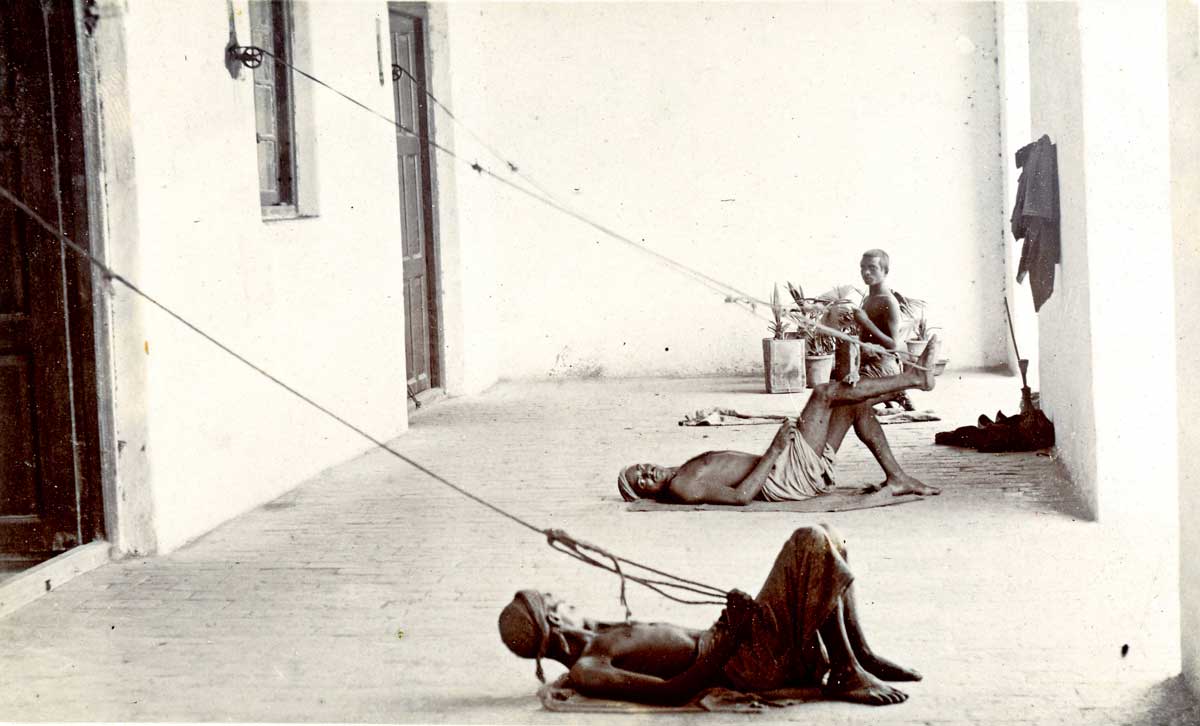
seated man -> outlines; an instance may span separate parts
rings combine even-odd
[[[752,600],[740,590],[729,593],[723,615],[705,632],[662,623],[577,623],[559,610],[559,603],[549,595],[530,590],[520,591],[498,617],[501,639],[518,656],[537,659],[537,674],[542,679],[541,658],[551,658],[569,668],[566,685],[586,696],[654,703],[685,703],[707,688],[720,686],[752,694],[798,686],[819,686],[825,697],[874,705],[894,704],[908,699],[906,694],[883,681],[920,681],[920,674],[874,654],[866,642],[858,619],[844,540],[832,529],[825,525],[798,529],[782,548],[758,596]]]
[[[771,501],[800,500],[825,493],[834,486],[833,457],[862,406],[869,406],[908,388],[916,387],[931,391],[935,384],[933,368],[939,345],[935,336],[918,362],[925,370],[915,368],[885,378],[865,378],[854,384],[835,382],[816,385],[794,429],[790,420],[784,422],[763,456],[737,451],[711,451],[698,455],[678,467],[663,467],[651,464],[631,465],[618,475],[618,490],[628,502],[640,497],[672,502],[744,505],[756,499]],[[909,477],[891,484],[893,494],[937,494],[941,491]],[[885,448],[887,444],[881,428],[877,426],[872,431]]]
[[[903,347],[899,338],[902,325],[901,309],[896,294],[889,287],[887,281],[890,265],[890,256],[882,249],[872,249],[863,253],[860,263],[860,277],[868,286],[868,292],[859,308],[854,311],[854,318],[858,325],[861,339],[890,350],[898,350]],[[885,377],[900,372],[899,362],[893,356],[886,356],[864,350],[861,359],[861,374],[865,377]],[[905,392],[900,392],[884,404],[896,402],[902,409],[912,411],[914,407]]]

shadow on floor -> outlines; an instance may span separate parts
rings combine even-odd
[[[1115,722],[1132,726],[1193,726],[1200,723],[1200,701],[1191,692],[1182,676],[1175,676],[1152,686],[1133,703],[1126,708],[1124,714],[1110,714]]]

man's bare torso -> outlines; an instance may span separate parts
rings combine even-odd
[[[746,452],[728,451],[710,451],[693,458],[682,465],[669,484],[669,490],[674,500],[681,501],[706,501],[712,498],[706,495],[717,488],[726,489],[736,487],[758,463],[760,457]]]
[[[888,330],[891,326],[889,322],[892,296],[890,292],[871,295],[864,299],[862,307],[873,323],[886,333],[892,334],[896,331]],[[882,343],[868,330],[864,329],[861,336],[865,343]]]
[[[615,667],[625,670],[668,679],[683,672],[695,661],[700,632],[665,623],[636,623],[603,625],[601,631],[581,655],[581,661],[590,658],[611,663]]]

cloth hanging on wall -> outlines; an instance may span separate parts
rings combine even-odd
[[[1014,239],[1024,241],[1016,279],[1019,283],[1029,276],[1035,311],[1039,311],[1053,291],[1056,264],[1060,261],[1060,213],[1056,147],[1046,135],[1016,152],[1016,166],[1022,170],[1018,182],[1016,200],[1011,218],[1011,226]]]

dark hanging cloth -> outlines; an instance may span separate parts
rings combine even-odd
[[[1035,311],[1039,311],[1053,290],[1056,263],[1060,262],[1060,213],[1056,147],[1046,134],[1037,141],[1023,147],[1016,153],[1016,166],[1022,170],[1019,178],[1016,199],[1011,219],[1012,232],[1016,240],[1025,239],[1016,279],[1020,284],[1028,273]]]

